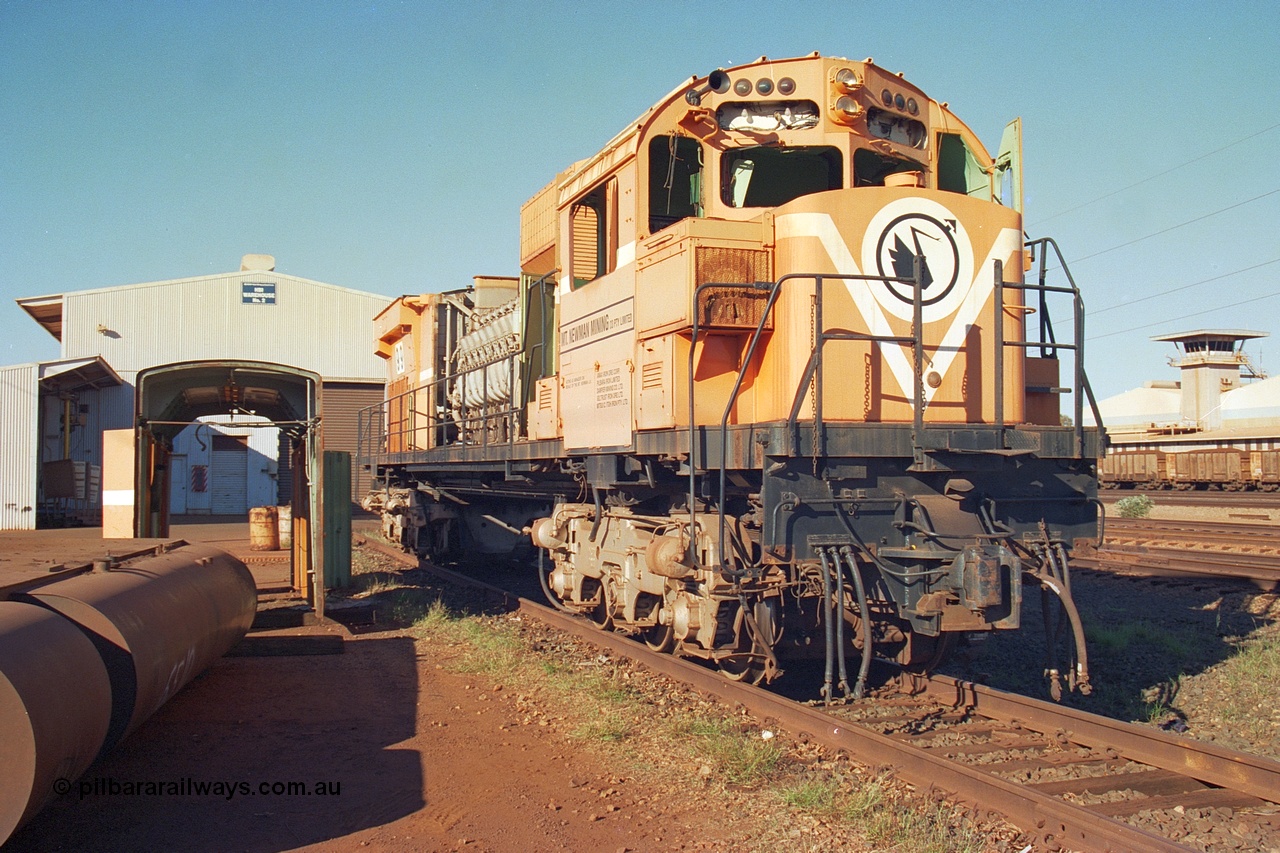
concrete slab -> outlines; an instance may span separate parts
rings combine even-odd
[[[249,549],[249,524],[243,517],[177,517],[171,525],[169,537],[158,539],[104,539],[100,527],[50,529],[30,531],[0,531],[0,595],[8,589],[49,580],[60,574],[73,573],[92,566],[93,561],[110,557],[120,558],[183,542],[206,543],[227,551],[246,563],[260,591],[286,589],[290,586],[290,551],[254,551]]]

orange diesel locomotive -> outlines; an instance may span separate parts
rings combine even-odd
[[[996,158],[944,104],[873,63],[812,55],[722,69],[682,84],[592,156],[567,168],[521,208],[521,275],[477,279],[469,289],[399,298],[375,320],[377,350],[388,362],[388,399],[362,415],[363,460],[376,479],[366,506],[382,512],[387,536],[420,554],[537,546],[544,590],[553,603],[679,655],[710,661],[733,678],[772,679],[788,655],[824,657],[823,696],[860,692],[873,654],[923,669],[939,663],[960,634],[1018,628],[1024,582],[1061,602],[1050,610],[1048,674],[1054,687],[1088,688],[1081,627],[1069,594],[1068,552],[1074,538],[1095,536],[1097,431],[1078,426],[1087,385],[1081,368],[1082,308],[1074,282],[1050,283],[1045,271],[1063,265],[1051,240],[1023,243],[1019,125],[1011,124]],[[1061,668],[1053,650],[1058,636],[1070,636]],[[846,656],[862,663],[851,687]],[[1059,409],[1062,395],[1073,395],[1069,420]]]

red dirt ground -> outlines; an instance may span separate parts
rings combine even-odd
[[[449,673],[400,631],[358,633],[331,622],[283,634],[338,634],[345,638],[345,654],[301,657],[227,657],[219,660],[11,839],[4,851],[99,850],[483,850],[487,851],[732,849],[745,841],[750,830],[736,815],[709,813],[698,797],[648,791],[578,751],[555,726],[532,723],[515,705],[514,688],[496,690],[481,677]],[[43,531],[36,534],[0,533],[0,554],[53,556],[52,548],[99,547],[85,531]],[[326,785],[328,795],[276,793],[260,784]],[[238,542],[216,526],[202,525],[207,537],[239,551]],[[260,586],[281,564],[259,564]],[[231,789],[194,793],[195,786],[216,783]]]

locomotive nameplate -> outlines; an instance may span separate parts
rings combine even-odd
[[[571,321],[566,321],[560,328],[560,347],[562,352],[569,352],[614,336],[631,332],[634,326],[634,299],[629,298],[604,307]]]

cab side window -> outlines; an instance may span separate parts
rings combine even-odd
[[[700,217],[705,214],[702,199],[703,165],[702,146],[696,139],[676,135],[654,137],[649,144],[649,233],[655,233],[687,217]]]
[[[611,177],[573,203],[570,210],[572,275],[574,288],[580,287],[614,270],[617,262],[617,180]]]

